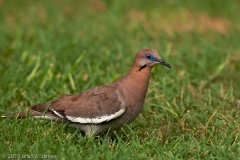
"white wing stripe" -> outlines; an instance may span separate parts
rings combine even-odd
[[[120,109],[119,111],[114,113],[115,114],[100,116],[102,117],[90,118],[84,118],[78,117],[66,116],[68,120],[73,121],[71,122],[86,123],[93,123],[98,124],[100,123],[109,121],[118,117],[122,115],[125,111],[125,109]]]
[[[45,115],[40,115],[38,116],[33,116],[33,118],[39,119],[52,120],[58,120],[59,118],[53,116]]]
[[[56,111],[52,109],[51,109],[55,114],[61,118],[65,118],[63,116]]]

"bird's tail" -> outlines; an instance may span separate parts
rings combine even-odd
[[[48,108],[49,104],[35,104],[37,105],[32,105],[28,110],[27,112],[20,112],[9,114],[2,114],[1,117],[4,118],[10,117],[25,118],[28,116],[30,117],[34,117],[38,118],[46,113],[44,112],[48,110]]]
[[[51,104],[35,104],[37,105],[32,105],[25,114],[25,112],[19,112],[11,114],[2,114],[1,117],[4,118],[10,117],[23,118],[30,117],[43,119],[56,120],[62,120],[62,116],[61,118],[57,115],[55,114],[53,110],[49,109],[49,105]],[[65,120],[64,118],[63,120]]]
[[[18,113],[8,114],[2,114],[1,116],[2,118],[13,117],[22,118],[26,118],[26,116],[27,116],[25,112],[16,112]]]

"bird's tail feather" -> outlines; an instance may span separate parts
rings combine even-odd
[[[58,120],[61,119],[57,115],[53,113],[53,111],[49,109],[49,104],[35,104],[37,105],[32,105],[26,113],[24,112],[19,112],[11,114],[2,114],[1,117],[4,118],[10,117],[25,118],[28,116],[30,117],[44,119]]]
[[[1,117],[4,118],[10,117],[25,118],[28,116],[33,117],[43,115],[46,113],[44,112],[48,110],[48,108],[49,104],[35,104],[37,105],[32,105],[27,112],[20,112],[9,114],[2,114]]]
[[[27,116],[25,112],[16,112],[18,113],[8,114],[2,114],[1,116],[2,118],[13,117],[22,118],[26,118],[26,116]]]

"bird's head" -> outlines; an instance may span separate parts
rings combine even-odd
[[[169,64],[163,60],[161,58],[157,51],[153,49],[143,49],[139,51],[136,56],[134,60],[134,65],[139,68],[139,72],[140,71],[145,68],[151,68],[157,64],[160,64],[165,66],[169,68],[171,68],[170,64]]]

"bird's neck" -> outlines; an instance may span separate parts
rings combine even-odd
[[[117,83],[123,88],[123,91],[125,95],[130,97],[134,97],[136,99],[134,100],[142,101],[143,104],[147,92],[150,76],[151,67],[146,67],[139,71],[139,67],[132,67],[132,68],[130,71],[130,72],[120,79],[119,79]],[[124,97],[126,98],[128,97]]]
[[[126,77],[127,75],[136,81],[139,82],[140,85],[142,85],[142,87],[148,87],[148,85],[150,77],[151,68],[150,67],[146,67],[141,69],[138,67],[132,67],[132,68],[128,74],[127,73]]]

